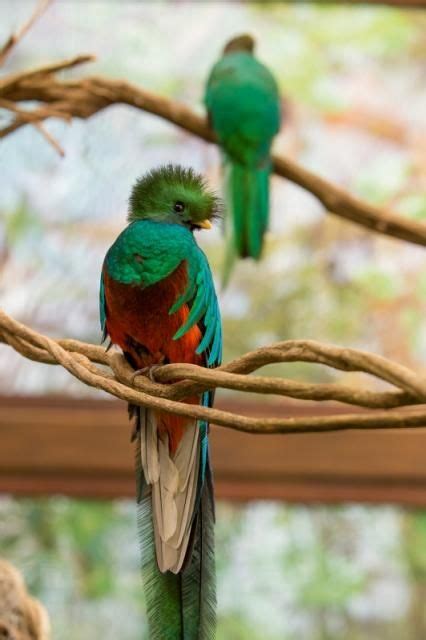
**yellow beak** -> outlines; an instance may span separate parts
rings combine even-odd
[[[212,226],[211,222],[207,219],[206,219],[199,222],[195,223],[197,227],[204,229],[211,229],[212,227]]]

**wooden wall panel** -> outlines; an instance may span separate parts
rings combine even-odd
[[[363,431],[282,436],[249,435],[218,427],[212,427],[212,450],[217,498],[238,500],[259,499],[279,499],[304,503],[353,501],[368,502],[387,502],[426,507],[426,429]],[[129,441],[130,430],[124,403],[112,401],[89,401],[55,398],[0,398],[0,491],[23,495],[61,494],[88,497],[134,497],[133,448]],[[302,415],[323,413],[332,409],[336,414],[348,410],[343,407],[281,402],[262,405],[258,403],[240,404],[230,399],[217,404],[223,408],[245,412],[249,415]]]

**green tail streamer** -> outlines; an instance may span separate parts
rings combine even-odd
[[[264,234],[268,227],[269,207],[269,178],[271,171],[271,166],[269,160],[266,166],[256,167],[244,165],[228,159],[225,166],[226,178],[226,198],[229,204],[230,213],[232,218],[232,223],[227,225],[227,248],[222,278],[223,287],[227,285],[234,264],[237,257],[251,257],[257,260],[261,256]]]

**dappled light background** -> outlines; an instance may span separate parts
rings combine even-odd
[[[426,220],[425,171],[426,128],[425,42],[426,13],[376,7],[270,3],[180,2],[172,3],[68,0],[54,3],[9,58],[3,70],[13,71],[82,53],[96,53],[98,62],[65,73],[67,78],[96,72],[140,83],[143,87],[186,102],[201,112],[204,82],[226,39],[247,30],[258,39],[258,55],[276,75],[283,98],[284,124],[274,148],[357,195],[416,219]],[[98,281],[104,252],[125,224],[128,194],[136,177],[158,164],[171,161],[197,168],[220,193],[220,157],[217,149],[153,116],[124,106],[112,106],[86,121],[48,121],[46,125],[67,153],[62,160],[34,128],[26,127],[0,141],[0,299],[6,312],[46,334],[99,342]],[[426,515],[388,507],[305,508],[269,503],[218,506],[219,639],[286,640],[422,639],[426,637]],[[374,234],[325,213],[312,196],[280,178],[273,177],[271,226],[262,263],[241,263],[220,302],[223,311],[226,360],[262,345],[289,338],[311,338],[370,350],[424,371],[426,359],[426,261],[423,248]],[[0,552],[23,569],[32,588],[48,606],[57,640],[140,637],[145,624],[142,610],[134,504],[128,501],[89,503],[58,498],[25,501],[0,499]],[[71,394],[75,396],[100,396],[59,368],[28,362],[4,346],[0,353],[0,390],[2,394]],[[322,382],[340,377],[370,389],[373,382],[368,377],[295,364],[272,367],[273,372]],[[0,0],[0,42],[28,17],[34,3]],[[198,235],[219,280],[224,248],[219,229]],[[11,116],[0,110],[2,124]]]

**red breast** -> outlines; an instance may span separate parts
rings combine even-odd
[[[109,277],[105,268],[103,273],[106,305],[106,329],[113,343],[119,345],[124,352],[129,354],[138,369],[155,364],[181,362],[203,365],[203,357],[195,353],[202,336],[199,326],[194,326],[178,340],[173,340],[173,336],[186,320],[190,310],[186,304],[174,314],[169,315],[169,310],[179,296],[185,291],[187,283],[187,265],[183,261],[171,275],[154,285],[144,288],[120,283]],[[179,416],[158,412],[159,428],[168,431],[171,451],[175,450],[180,439],[187,419]],[[195,397],[185,400],[192,404],[199,404],[199,397]]]

